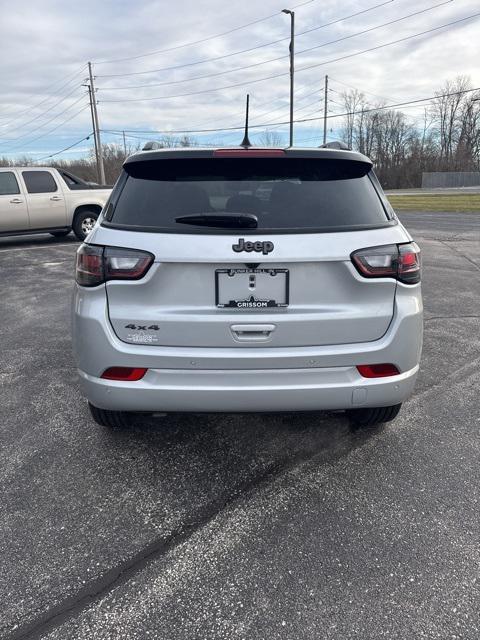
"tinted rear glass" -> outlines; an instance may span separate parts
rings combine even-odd
[[[57,191],[57,185],[52,175],[46,171],[23,171],[22,173],[28,193],[48,193]]]
[[[3,170],[0,174],[0,195],[10,195],[19,194],[20,192],[16,178],[13,172],[3,172]]]
[[[217,233],[223,230],[176,222],[175,218],[197,214],[246,213],[255,215],[258,220],[258,228],[242,232],[256,233],[260,231],[279,232],[314,232],[368,228],[388,224],[388,219],[379,197],[368,175],[370,165],[352,160],[286,158],[188,158],[145,161],[126,165],[128,175],[120,196],[110,217],[112,224],[144,229],[180,233]]]

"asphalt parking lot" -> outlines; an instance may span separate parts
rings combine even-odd
[[[172,416],[137,424],[130,432],[113,433],[94,425],[79,394],[70,347],[69,303],[76,241],[44,236],[0,239],[1,306],[0,431],[1,442],[0,637],[5,640],[45,637],[51,640],[150,639],[360,640],[478,639],[480,635],[480,372],[480,213],[411,213],[400,214],[423,250],[424,270],[425,333],[424,354],[416,392],[393,424],[369,433],[352,432],[342,414]]]

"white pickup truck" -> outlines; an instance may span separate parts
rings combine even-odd
[[[28,166],[30,167],[0,167],[0,236],[9,235],[20,235],[34,233],[49,233],[56,237],[65,236],[73,230],[78,239],[83,240],[93,227],[100,212],[111,193],[111,187],[92,186],[66,171],[53,168]]]

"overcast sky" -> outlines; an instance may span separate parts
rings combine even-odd
[[[335,60],[480,13],[479,0],[364,0],[339,2],[332,0],[298,0],[289,6],[281,0],[230,2],[221,1],[165,0],[84,0],[80,3],[51,0],[19,0],[13,3],[1,0],[0,48],[0,155],[30,155],[35,159],[58,151],[90,134],[91,122],[85,86],[87,60],[94,63],[101,128],[107,132],[128,130],[131,145],[155,137],[143,132],[242,126],[245,93],[251,93],[251,124],[273,123],[267,127],[286,136],[289,127],[274,124],[288,119],[289,69],[288,53],[290,20],[280,9],[296,5],[296,118],[316,117],[320,119],[295,127],[297,144],[313,145],[320,143],[324,76],[330,75],[329,115],[343,112],[341,92],[351,87],[360,89],[375,104],[381,101],[387,104],[431,96],[447,81],[461,74],[470,77],[474,87],[480,86],[479,44],[480,16],[395,44],[341,60]],[[194,134],[199,142],[235,144],[241,140],[241,132]],[[92,140],[82,142],[61,156],[67,158],[87,154]],[[403,109],[413,119],[421,117],[424,105]],[[332,117],[329,121],[329,137],[334,136],[342,120]],[[104,133],[103,142],[122,142],[118,134]]]

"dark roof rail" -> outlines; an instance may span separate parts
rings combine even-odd
[[[142,149],[144,151],[156,150],[162,148],[160,144],[158,142],[154,141],[149,141],[147,142],[146,142]]]
[[[319,146],[319,148],[329,148],[343,150],[351,150],[351,148],[345,143],[341,141],[332,141],[326,143]]]

